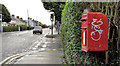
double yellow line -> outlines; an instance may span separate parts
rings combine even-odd
[[[26,55],[24,54],[17,54],[12,56],[11,56],[7,58],[1,62],[0,63],[1,66],[5,66],[5,64],[9,64],[14,60],[22,57]]]
[[[58,49],[50,49],[48,50],[57,51],[62,51],[64,49],[60,48]]]

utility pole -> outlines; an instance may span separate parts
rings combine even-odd
[[[27,10],[28,21],[28,25],[27,29],[29,30],[29,11]]]

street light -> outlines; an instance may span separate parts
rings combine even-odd
[[[47,10],[47,12],[51,13],[50,14],[51,26],[51,35],[53,35],[53,20],[55,23],[55,16],[54,12],[51,12],[51,10]],[[53,16],[52,17],[52,15],[53,15]]]
[[[52,12],[51,15],[52,17],[50,17],[51,23],[51,35],[53,35],[53,21],[55,20],[54,16],[54,12]],[[53,16],[52,15],[53,13]]]
[[[55,13],[51,11],[55,9],[54,8],[50,9],[52,10],[48,10],[46,11],[50,13],[51,27],[51,35],[53,35],[53,21],[55,24]],[[54,16],[51,17],[52,14]]]

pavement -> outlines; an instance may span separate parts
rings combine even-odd
[[[39,44],[37,44],[33,47],[35,48],[31,48],[34,50],[31,50],[31,51],[19,54],[19,56],[16,56],[12,58],[9,59],[11,60],[8,60],[1,65],[8,64],[65,64],[64,59],[62,57],[63,55],[62,42],[60,35],[57,35],[57,31],[56,30],[52,30],[54,31],[53,34],[54,32],[54,37],[50,38],[49,37],[45,37],[41,40],[40,38],[39,42],[40,40]],[[50,32],[49,35],[46,36],[50,36]]]

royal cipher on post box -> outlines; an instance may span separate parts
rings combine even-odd
[[[81,47],[82,51],[88,52],[89,51],[104,51],[108,50],[108,20],[106,16],[102,13],[98,12],[85,12],[87,13],[82,13],[81,22],[82,20],[81,27]]]

